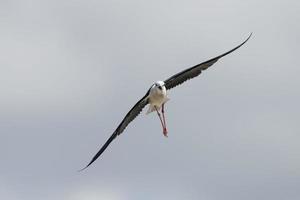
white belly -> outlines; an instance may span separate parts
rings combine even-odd
[[[169,100],[169,98],[167,96],[165,87],[163,90],[159,90],[155,88],[152,89],[154,90],[150,90],[149,99],[149,108],[147,112],[147,114],[151,112],[155,111],[155,107],[159,110],[163,104]]]
[[[167,95],[159,94],[152,94],[154,95],[149,95],[149,104],[158,106],[159,107],[165,102],[166,96]]]

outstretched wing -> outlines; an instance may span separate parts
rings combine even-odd
[[[150,89],[148,91],[144,97],[139,100],[127,114],[114,132],[106,142],[92,159],[87,166],[80,170],[81,171],[85,169],[91,165],[105,150],[114,139],[123,132],[130,122],[134,120],[140,113],[144,107],[148,104],[148,97]]]
[[[252,34],[252,32],[247,39],[242,43],[229,51],[223,54],[204,62],[192,67],[185,70],[176,74],[164,81],[166,89],[170,89],[179,85],[186,81],[195,77],[199,75],[204,70],[205,70],[211,66],[215,63],[221,58],[231,53],[239,48],[248,41]]]

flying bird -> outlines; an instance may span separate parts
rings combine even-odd
[[[144,96],[138,101],[126,115],[119,125],[103,146],[101,148],[88,164],[87,166],[80,170],[80,171],[85,169],[91,165],[105,150],[114,139],[123,132],[130,122],[134,120],[141,112],[146,105],[149,104],[149,107],[147,113],[148,114],[154,111],[156,112],[159,118],[162,128],[164,136],[168,137],[167,136],[168,131],[167,130],[165,116],[165,104],[169,99],[167,96],[167,91],[183,83],[188,80],[198,76],[202,71],[207,69],[215,63],[221,58],[231,53],[239,48],[243,45],[248,41],[252,34],[252,32],[246,40],[239,45],[225,53],[194,66],[184,70],[172,76],[164,81],[158,81],[153,84],[148,90]]]

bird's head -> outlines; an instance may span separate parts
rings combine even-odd
[[[165,83],[162,81],[157,81],[154,83],[154,87],[159,89],[160,90],[166,89],[165,88]]]

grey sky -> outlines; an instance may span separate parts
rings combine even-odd
[[[172,199],[237,200],[268,199],[277,200],[286,199],[293,200],[300,199],[300,130],[299,126],[300,110],[299,76],[300,72],[299,50],[300,38],[300,1],[240,1],[236,0],[166,1],[74,1],[12,1],[1,0],[0,5],[0,155],[0,199],[17,200],[83,200],[105,199],[109,200]],[[86,164],[110,135],[130,108],[146,91],[153,81],[165,79],[177,72],[225,52],[243,41],[251,31],[254,35],[242,48],[222,59],[199,77],[169,92],[170,100],[166,107],[169,139],[163,137],[157,115],[140,115],[91,167],[82,173],[75,172]]]

